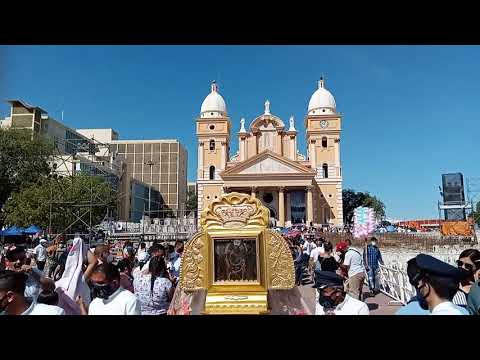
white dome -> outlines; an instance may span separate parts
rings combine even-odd
[[[211,88],[211,93],[206,97],[201,106],[201,116],[207,117],[212,114],[206,114],[209,113],[214,113],[213,116],[226,116],[227,114],[226,104],[222,96],[218,92],[218,85],[214,82]]]
[[[308,113],[317,115],[328,114],[332,114],[336,113],[336,103],[334,98],[332,94],[324,87],[324,82],[322,78],[319,82],[319,87],[312,96],[309,102],[308,109]]]

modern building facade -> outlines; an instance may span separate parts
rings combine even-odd
[[[196,132],[198,140],[198,152],[197,183],[199,212],[224,193],[235,191],[250,194],[260,199],[269,210],[272,221],[281,227],[297,223],[339,226],[343,225],[342,186],[342,177],[340,157],[340,139],[342,115],[337,112],[335,99],[325,86],[322,78],[309,102],[305,119],[307,150],[306,156],[298,152],[298,135],[293,117],[290,117],[287,127],[282,119],[271,112],[269,100],[265,102],[264,112],[252,120],[247,130],[245,119],[241,119],[238,133],[239,149],[233,157],[229,157],[232,125],[227,112],[226,103],[220,94],[216,83],[212,84],[211,91],[202,104],[199,117],[196,121]]]
[[[187,186],[187,153],[183,145],[176,140],[112,140],[110,148],[117,158],[120,159],[126,163],[126,178],[132,178],[151,186],[160,193],[163,210],[182,211],[185,209]],[[161,216],[161,212],[156,214],[152,211],[151,217]]]

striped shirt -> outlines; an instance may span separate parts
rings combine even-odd
[[[464,290],[458,289],[452,300],[452,302],[456,305],[464,307],[467,307],[468,303],[467,302],[467,298],[468,294],[463,291]]]
[[[383,260],[380,251],[377,246],[369,245],[368,244],[366,251],[366,257],[364,251],[364,257],[366,261],[366,266],[373,268],[378,268],[378,266],[379,262],[383,264]]]

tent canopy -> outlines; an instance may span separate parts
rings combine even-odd
[[[21,227],[13,226],[3,231],[2,234],[4,236],[20,236],[20,235],[24,234],[25,229]]]
[[[35,225],[32,225],[30,226],[24,230],[24,233],[27,234],[35,234],[41,231],[42,229]]]

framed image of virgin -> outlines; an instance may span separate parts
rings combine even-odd
[[[213,280],[214,284],[230,284],[234,283],[243,284],[260,284],[258,248],[259,246],[257,238],[213,238],[213,250],[214,254],[213,261],[214,278]]]

